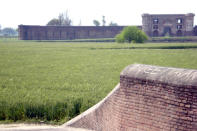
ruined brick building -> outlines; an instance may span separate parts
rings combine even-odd
[[[23,25],[19,25],[19,39],[22,40],[63,40],[80,39],[84,39],[103,38],[113,38],[119,33],[120,33],[125,26],[39,26]],[[197,35],[197,27],[194,27],[194,16],[196,16],[192,13],[187,13],[189,14],[157,14],[159,15],[151,14],[143,14],[142,17],[142,26],[138,26],[138,28],[142,29],[147,35],[151,37],[166,36],[190,36]]]
[[[181,14],[165,15],[167,14],[161,15],[143,14],[142,17],[142,28],[145,33],[149,36],[157,37],[158,36],[190,36],[194,35],[193,32],[194,25],[193,27],[194,20],[194,16],[196,16],[192,13],[188,13],[190,14]]]

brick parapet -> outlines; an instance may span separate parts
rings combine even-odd
[[[141,65],[137,64],[126,67],[121,73],[120,78],[120,84],[102,101],[93,109],[86,112],[81,115],[84,117],[78,117],[75,121],[69,122],[65,125],[95,130],[132,131],[196,131],[197,129],[197,70],[193,70],[161,67],[155,66]]]

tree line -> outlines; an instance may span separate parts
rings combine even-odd
[[[0,36],[17,36],[18,34],[18,33],[17,29],[12,28],[10,27],[2,28],[0,24]]]
[[[51,26],[49,25],[54,26],[71,26],[72,25],[72,21],[68,15],[68,12],[64,12],[66,13],[60,13],[58,17],[59,18],[54,18],[47,23],[48,26]]]
[[[73,22],[69,16],[68,13],[68,11],[64,12],[66,13],[60,13],[58,17],[56,18],[51,19],[46,25],[49,26],[72,26]],[[93,20],[93,24],[96,26],[100,26],[101,25],[101,21],[100,23],[98,20]],[[102,26],[106,26],[106,23],[105,16],[102,16],[102,22]],[[118,26],[118,24],[112,21],[111,21],[108,26]],[[80,26],[81,24],[81,20],[79,24]]]

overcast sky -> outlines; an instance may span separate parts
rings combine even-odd
[[[81,25],[93,25],[93,21],[94,19],[102,21],[102,16],[104,15],[106,19],[107,25],[112,21],[118,23],[118,25],[141,25],[142,23],[141,14],[145,13],[156,14],[178,14],[193,13],[197,14],[197,0],[0,0],[0,25],[3,27],[12,27],[17,28],[17,26],[21,24],[26,25],[46,25],[47,22],[53,18],[58,17],[59,13],[68,11],[68,14],[72,20],[74,25],[79,25],[81,20]],[[195,17],[195,24],[197,24],[197,17]]]

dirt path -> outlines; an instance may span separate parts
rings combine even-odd
[[[39,124],[0,124],[0,131],[89,131],[87,130],[75,128],[66,127],[58,126],[51,125]]]
[[[30,130],[35,130],[39,129],[40,130],[47,129],[51,129],[58,128],[58,126],[47,125],[43,124],[0,124],[0,131],[5,130],[27,130],[32,129]]]

